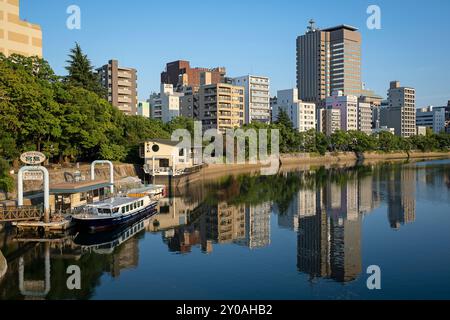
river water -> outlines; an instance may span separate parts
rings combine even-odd
[[[125,229],[95,237],[67,235],[40,243],[30,236],[16,234],[10,228],[0,232],[0,248],[8,263],[6,275],[0,281],[0,299],[277,299],[450,299],[450,160],[438,160],[412,163],[384,164],[302,170],[284,170],[275,176],[241,175],[223,177],[217,181],[200,181],[176,189],[173,198],[162,201],[160,212]],[[374,283],[367,269],[375,265],[381,289],[369,290],[367,283]],[[80,272],[80,289],[69,290],[76,283],[77,267]]]

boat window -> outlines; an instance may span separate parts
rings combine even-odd
[[[122,207],[122,213],[125,213],[126,212],[126,208],[124,207]]]
[[[113,211],[113,213],[118,213],[119,212],[119,208],[114,208]]]
[[[144,204],[144,202],[145,201],[141,200],[141,206],[145,205]]]
[[[130,207],[128,204],[126,207],[126,212],[129,212],[130,211]]]

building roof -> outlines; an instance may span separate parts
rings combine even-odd
[[[86,181],[71,183],[63,183],[50,185],[50,194],[72,194],[91,191],[103,188],[111,187],[113,185],[109,181],[103,180],[96,180],[92,181]]]
[[[147,143],[162,144],[172,146],[178,146],[180,143],[180,141],[173,141],[169,139],[153,139],[146,142]]]
[[[348,25],[345,24],[341,25],[340,25],[333,27],[321,30],[323,31],[332,32],[330,31],[335,31],[341,29],[346,29],[352,31],[358,31],[358,28]]]

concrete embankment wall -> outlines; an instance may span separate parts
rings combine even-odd
[[[305,153],[289,154],[284,154],[280,156],[281,165],[308,164],[331,164],[345,162],[358,161],[358,156],[352,152],[337,152],[335,153],[327,153],[323,156],[321,155]],[[441,158],[450,157],[450,152],[423,152],[415,151],[410,153],[402,152],[382,153],[370,152],[362,153],[361,155],[363,160],[370,161],[380,161],[393,160],[410,159]]]
[[[7,262],[1,251],[0,252],[0,281],[3,278],[7,271]]]

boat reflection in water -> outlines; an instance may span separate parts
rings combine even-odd
[[[99,233],[78,233],[73,240],[75,245],[81,246],[81,253],[93,253],[109,255],[113,253],[115,248],[129,240],[147,228],[152,217],[157,214],[157,210],[153,210],[134,223],[123,225],[112,230]]]

